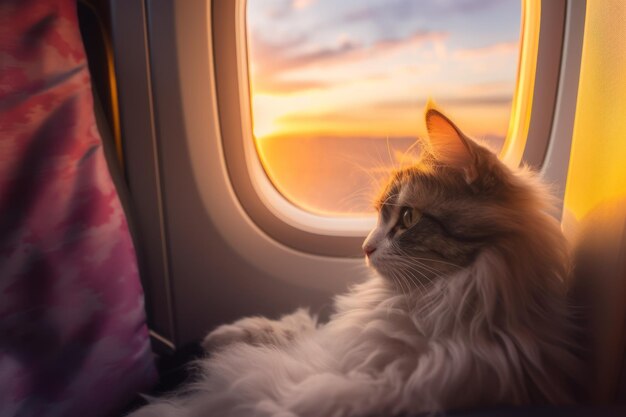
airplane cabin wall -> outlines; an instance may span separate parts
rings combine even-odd
[[[576,311],[584,318],[583,334],[590,350],[588,382],[591,400],[599,403],[612,402],[617,398],[626,402],[626,232],[626,81],[624,77],[626,66],[626,4],[621,0],[587,1],[584,35],[576,111],[564,205],[563,225],[565,231],[577,245],[575,264],[576,277],[575,302]]]

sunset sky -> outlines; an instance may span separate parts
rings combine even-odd
[[[503,135],[508,125],[508,113],[516,77],[521,6],[519,0],[267,0],[248,0],[247,14],[254,123],[256,137],[305,131],[340,134],[395,135],[416,135],[425,100],[429,97],[461,119],[460,123],[474,135]]]
[[[516,0],[247,0],[247,19],[250,80],[254,134],[266,166],[274,182],[278,182],[271,166],[281,152],[277,144],[269,151],[269,139],[281,137],[285,140],[311,138],[374,138],[405,139],[424,135],[423,108],[429,96],[468,134],[500,143],[506,133],[517,73],[521,4]],[[288,194],[293,194],[284,183],[276,185]]]

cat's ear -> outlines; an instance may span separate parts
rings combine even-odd
[[[467,182],[471,184],[477,179],[478,175],[476,164],[476,157],[473,142],[464,135],[456,125],[440,112],[433,108],[428,108],[426,112],[426,124],[429,137],[430,151],[437,162],[462,171]]]

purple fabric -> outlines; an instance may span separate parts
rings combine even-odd
[[[95,122],[89,76],[77,22],[75,0],[0,0],[0,416],[104,416],[119,408],[139,390],[149,387],[156,378],[150,350],[135,254],[124,214],[109,174]]]

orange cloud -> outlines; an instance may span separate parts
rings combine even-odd
[[[315,0],[294,0],[292,4],[292,7],[295,9],[300,10],[308,7],[312,4],[313,4]]]
[[[513,41],[511,42],[503,42],[476,48],[458,49],[453,52],[452,56],[457,59],[464,60],[470,60],[486,58],[496,55],[519,54],[519,41]]]
[[[301,49],[307,39],[301,38],[279,45],[269,43],[257,34],[253,34],[249,42],[251,55],[252,84],[254,89],[259,92],[269,92],[274,94],[282,92],[294,92],[300,89],[321,88],[323,83],[316,80],[293,82],[286,75],[314,66],[321,66],[325,67],[340,66],[368,60],[381,60],[386,56],[399,51],[418,48],[429,42],[440,42],[447,38],[448,34],[444,32],[434,32],[419,30],[405,38],[389,39],[382,39],[370,45],[364,45],[345,38],[336,48],[324,48],[307,52],[298,53],[297,49]]]

